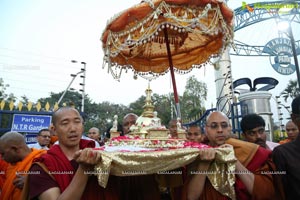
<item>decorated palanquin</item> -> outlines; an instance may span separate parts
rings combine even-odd
[[[213,148],[207,145],[188,141],[184,139],[172,139],[168,137],[168,130],[160,124],[160,120],[154,110],[151,99],[151,91],[149,87],[146,91],[147,96],[144,108],[144,113],[138,118],[137,122],[131,129],[131,133],[125,136],[121,136],[112,138],[101,147],[96,149],[101,155],[102,160],[95,167],[93,173],[97,175],[99,184],[103,187],[106,187],[110,175],[121,176],[140,176],[152,174],[162,175],[163,174],[171,175],[177,173],[176,169],[198,162],[199,152],[206,148]],[[221,193],[235,200],[235,194],[233,184],[235,180],[234,172],[236,159],[232,148],[216,148],[216,158],[212,163],[207,172],[199,172],[195,171],[190,173],[206,173],[213,186]],[[153,135],[151,131],[156,132]]]

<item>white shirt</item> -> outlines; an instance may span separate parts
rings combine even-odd
[[[41,149],[49,150],[47,149],[50,149],[46,146],[42,146],[37,142],[35,143],[26,145],[30,148]]]
[[[281,145],[278,143],[273,142],[269,141],[266,141],[266,145],[268,150],[269,148],[272,152],[273,150],[276,146]]]

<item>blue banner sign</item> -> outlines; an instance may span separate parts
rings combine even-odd
[[[26,144],[32,144],[37,142],[37,134],[25,134],[25,138]]]
[[[51,123],[51,116],[41,115],[30,115],[18,114],[14,114],[13,121],[11,129],[11,131],[21,132],[32,133],[36,133],[40,130],[45,128],[49,128],[49,127]]]

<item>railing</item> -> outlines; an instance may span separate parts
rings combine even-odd
[[[231,115],[227,117],[231,120],[232,129],[232,133],[236,135],[239,139],[240,137],[241,131],[240,124],[240,120],[242,116],[240,113],[240,103],[233,103],[235,104],[231,104]],[[199,125],[202,129],[205,127],[206,119],[208,115],[212,112],[217,110],[216,108],[213,108],[206,110],[200,118],[191,122],[182,124],[184,127],[188,127],[195,124]]]
[[[206,110],[200,118],[194,121],[187,123],[182,124],[183,126],[188,127],[192,125],[197,124],[201,126],[199,127],[204,127],[206,120],[207,117],[211,112],[216,111],[216,108],[213,108]]]
[[[32,102],[28,102],[26,106],[21,102],[20,102],[16,104],[12,101],[8,102],[2,100],[0,104],[0,133],[4,133],[11,130],[11,126],[13,121],[13,115],[15,114],[40,115],[52,115],[53,111],[57,110],[59,108],[57,103],[53,104],[52,109],[48,101],[44,106],[44,108],[40,102],[39,102],[34,105]]]

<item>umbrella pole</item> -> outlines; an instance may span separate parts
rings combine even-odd
[[[181,118],[180,106],[179,101],[177,90],[175,77],[173,64],[172,59],[171,53],[170,46],[168,38],[168,35],[167,28],[164,28],[164,34],[166,42],[166,45],[168,57],[171,76],[172,81],[173,89],[174,96],[177,113],[177,118]]]

